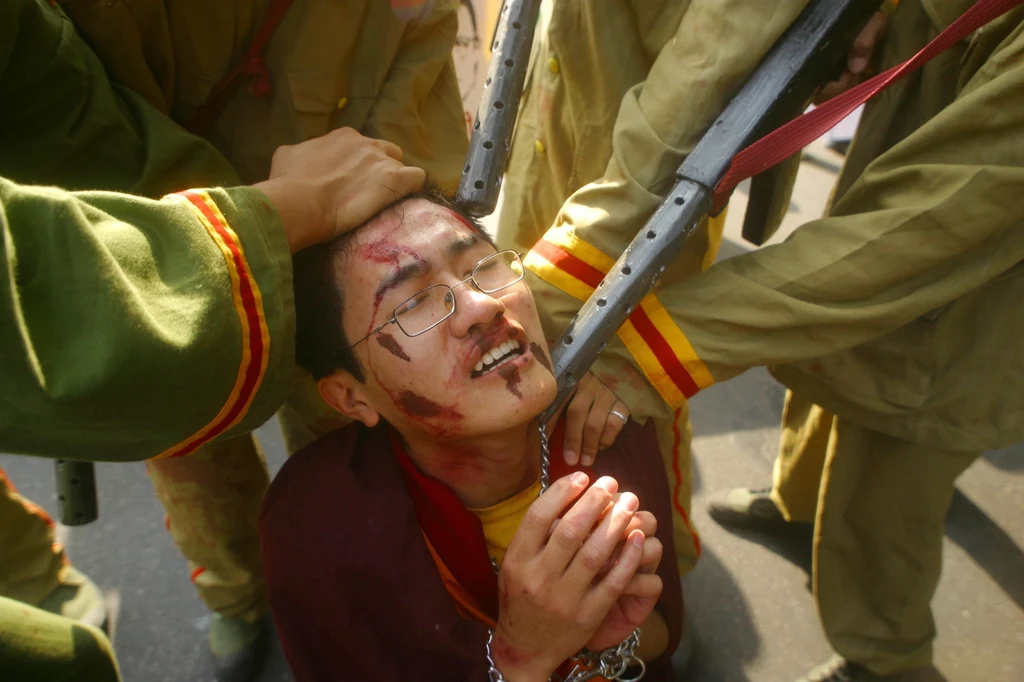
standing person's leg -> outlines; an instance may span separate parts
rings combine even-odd
[[[685,575],[693,569],[700,555],[701,548],[699,535],[691,520],[692,476],[692,454],[691,450],[692,430],[689,420],[688,404],[684,403],[670,418],[656,420],[656,426],[661,453],[665,464],[671,489],[671,495],[673,506],[673,528],[677,562],[681,576]]]
[[[59,614],[91,626],[102,628],[106,622],[106,608],[100,590],[86,576],[75,569],[67,559],[64,547],[57,542],[54,532],[55,524],[43,509],[20,495],[2,470],[0,470],[0,596],[35,606],[52,613]]]
[[[774,466],[773,484],[771,488],[737,488],[715,494],[709,504],[709,514],[719,523],[726,526],[768,530],[782,528],[788,523],[812,524],[815,519],[829,438],[835,417],[818,406],[791,391],[787,391],[782,419],[779,453]]]
[[[955,480],[981,453],[945,450],[902,440],[837,417],[830,436],[816,526],[814,588],[824,628],[832,646],[844,659],[876,675],[885,676],[930,665],[935,627],[930,605],[940,577],[945,519],[953,495]]]
[[[147,467],[157,495],[166,512],[166,524],[176,544],[188,562],[188,569],[199,595],[213,613],[209,635],[209,643],[218,677],[225,680],[251,679],[260,668],[269,640],[270,629],[263,617],[268,613],[256,525],[260,506],[269,484],[267,468],[252,435],[245,435],[208,445],[187,457],[148,461]]]
[[[258,513],[270,479],[263,456],[253,436],[249,434],[206,446],[189,457],[149,461],[148,468],[157,494],[167,514],[167,527],[186,560],[198,594],[214,613],[208,638],[220,679],[250,680],[260,668],[270,633],[265,617],[267,608],[257,526]],[[289,400],[278,413],[288,455],[346,422],[322,402],[311,376],[298,372]]]
[[[263,458],[253,437],[248,434],[205,446],[191,456],[148,461],[147,467],[157,495],[166,512],[166,525],[179,549],[188,561],[192,579],[200,596],[211,610],[224,616],[255,622],[267,612],[258,542],[255,526],[260,504],[269,484],[269,478]]]
[[[787,390],[782,421],[779,453],[774,466],[773,484],[771,498],[788,522],[813,523],[815,519],[822,476],[829,439],[835,416],[818,406]]]

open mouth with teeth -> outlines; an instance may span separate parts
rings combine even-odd
[[[475,367],[471,374],[471,378],[476,378],[492,372],[502,365],[523,354],[524,350],[518,341],[512,339],[508,339],[485,353]]]

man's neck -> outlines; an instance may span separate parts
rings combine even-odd
[[[537,432],[532,423],[498,433],[460,441],[439,441],[431,439],[406,438],[406,443],[410,457],[422,472],[447,484],[456,494],[467,508],[486,508],[505,500],[527,488],[537,480],[540,467],[540,446]]]

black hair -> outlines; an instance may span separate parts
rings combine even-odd
[[[296,319],[296,362],[318,380],[340,370],[349,371],[359,382],[365,382],[365,372],[351,348],[343,326],[344,295],[340,283],[340,275],[352,247],[352,240],[358,232],[385,212],[399,210],[403,203],[417,199],[423,199],[448,208],[463,218],[475,232],[496,248],[493,240],[476,220],[462,206],[446,197],[437,189],[429,188],[400,199],[360,226],[324,243],[304,249],[293,257],[293,279]]]

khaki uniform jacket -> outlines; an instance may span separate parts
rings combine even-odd
[[[454,193],[469,142],[451,53],[457,33],[457,1],[435,0],[422,18],[401,19],[386,0],[294,0],[271,37],[264,55],[271,88],[269,96],[258,97],[247,89],[248,78],[242,77],[212,127],[203,133],[232,163],[245,183],[266,179],[273,151],[280,145],[293,144],[345,126],[393,142],[403,149],[405,163],[423,168],[443,188]],[[204,0],[73,0],[64,6],[116,79],[141,94],[180,123],[185,124],[244,53],[262,23],[271,1],[211,2]]]
[[[294,357],[294,328],[290,253],[278,216],[261,191],[245,187],[182,193],[155,200],[105,191],[71,192],[33,185],[43,182],[73,189],[130,191],[156,197],[192,186],[193,177],[229,187],[239,182],[232,168],[210,145],[186,133],[137,95],[109,83],[102,64],[76,33],[70,20],[57,8],[39,0],[14,0],[0,4],[0,165],[0,447],[2,451],[80,459],[128,460],[188,451],[217,436],[251,430],[267,419],[281,403],[291,382]]]
[[[531,250],[526,262],[548,338],[557,338],[602,277],[672,188],[676,169],[780,35],[800,13],[807,0],[754,3],[732,0],[548,0],[544,1],[504,187],[505,195],[498,236],[502,246]],[[649,296],[592,368],[629,406],[634,417],[663,416],[699,389],[680,368],[688,357],[683,335],[673,327],[664,299],[675,295],[672,287],[713,262],[725,216],[702,227],[663,276],[659,296]]]
[[[756,254],[723,270],[724,278],[762,268],[738,294],[782,304],[791,320],[770,325],[768,351],[735,356],[742,364],[770,364],[795,358],[801,361],[773,368],[774,374],[791,388],[833,412],[885,433],[935,447],[972,451],[1005,447],[1024,438],[1024,355],[1019,344],[1024,335],[1024,207],[1020,192],[1024,182],[1024,8],[1019,8],[932,61],[921,72],[889,88],[867,106],[825,219],[804,226],[774,253]],[[908,58],[974,3],[969,0],[903,0],[894,15],[881,60],[885,68]],[[827,267],[813,266],[822,256],[831,260]],[[711,369],[725,378],[735,369]],[[764,318],[750,317],[754,328]]]
[[[678,335],[672,347],[696,390],[759,365],[778,365],[776,375],[800,393],[829,410],[891,435],[946,449],[977,450],[1004,446],[1024,437],[1024,355],[1017,346],[1024,335],[1024,267],[1024,203],[1019,196],[1024,179],[1024,10],[1017,8],[869,103],[827,217],[803,225],[784,243],[726,260],[684,281],[665,285],[656,293]],[[883,68],[907,58],[971,4],[966,0],[903,0],[896,9],[882,56]]]

